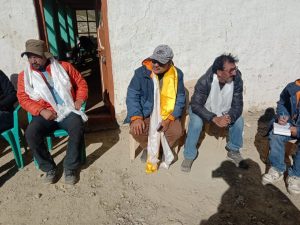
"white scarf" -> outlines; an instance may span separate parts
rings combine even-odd
[[[168,169],[170,165],[174,158],[174,157],[169,145],[163,132],[158,132],[157,129],[162,120],[160,113],[160,99],[159,82],[155,75],[152,78],[154,85],[154,105],[153,110],[150,117],[150,122],[148,138],[148,143],[147,147],[148,155],[148,161],[154,164],[158,163],[158,157],[160,145],[160,141],[162,144],[163,152],[165,160],[165,161],[160,164],[160,167],[166,168]]]
[[[210,92],[206,102],[205,104],[205,108],[209,111],[214,113],[218,116],[222,116],[224,113],[228,113],[229,109],[230,111],[233,95],[233,90],[234,86],[233,82],[227,83],[224,85],[222,89],[220,89],[220,86],[219,81],[216,74],[214,74]]]
[[[55,121],[59,122],[61,121],[72,112],[73,112],[81,116],[84,122],[87,121],[87,117],[85,113],[80,110],[75,109],[74,101],[71,92],[72,87],[69,76],[66,72],[64,68],[52,57],[50,60],[50,67],[53,81],[54,85],[54,88],[62,99],[64,103],[61,105],[56,104],[53,96],[46,83],[42,77],[39,73],[31,69],[29,63],[24,70],[24,81],[25,91],[29,96],[33,100],[38,101],[42,99],[49,103],[56,112],[58,116]]]

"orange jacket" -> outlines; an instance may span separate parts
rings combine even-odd
[[[18,85],[17,96],[20,104],[25,110],[29,112],[34,116],[38,116],[43,109],[48,109],[54,111],[50,104],[42,99],[38,101],[33,100],[29,96],[25,91],[24,82],[24,72],[23,70],[20,74],[19,72],[18,81]],[[66,62],[59,62],[63,67],[69,76],[70,77],[70,81],[72,85],[71,92],[74,101],[79,100],[81,100],[86,101],[88,94],[88,88],[87,84],[85,80],[81,75],[70,63]],[[46,67],[46,71],[51,75],[50,64]],[[41,72],[36,70],[37,72],[43,76]]]

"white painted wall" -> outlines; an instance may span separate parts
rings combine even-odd
[[[300,69],[300,0],[254,0],[250,1],[238,0],[188,0],[184,1],[178,0],[132,0],[128,1],[108,0],[108,11],[109,31],[112,57],[115,93],[115,104],[117,116],[124,117],[126,108],[125,101],[128,84],[133,75],[134,69],[139,66],[142,60],[150,55],[155,47],[160,44],[168,44],[173,48],[175,55],[174,59],[175,65],[182,69],[185,74],[185,81],[197,79],[203,74],[217,56],[225,52],[230,52],[239,57],[240,61],[238,65],[243,75],[245,91],[244,90],[245,109],[264,109],[275,104],[283,87],[289,82],[298,78]]]
[[[0,65],[0,69],[8,76],[14,73],[18,73],[25,67],[26,57],[23,60],[20,55],[25,49],[25,43],[27,39],[34,38],[39,38],[38,29],[34,5],[32,0],[0,0]]]

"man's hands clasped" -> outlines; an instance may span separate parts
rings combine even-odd
[[[215,116],[212,120],[212,122],[214,122],[218,127],[223,128],[228,127],[228,126],[231,122],[231,117],[227,114],[226,114],[222,116],[217,117],[219,116]]]

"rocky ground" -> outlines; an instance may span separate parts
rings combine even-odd
[[[245,115],[245,140],[243,154],[250,165],[249,170],[243,170],[235,167],[231,162],[226,160],[225,139],[207,135],[200,145],[198,157],[194,163],[191,172],[187,174],[180,171],[180,165],[183,157],[181,149],[178,154],[178,160],[167,170],[159,170],[156,174],[145,175],[145,165],[140,162],[139,157],[131,163],[129,159],[128,127],[124,126],[119,129],[86,134],[87,158],[87,163],[82,169],[79,182],[74,186],[65,185],[63,181],[62,168],[62,160],[65,154],[66,140],[62,139],[57,140],[53,153],[61,172],[61,178],[56,184],[46,185],[42,182],[43,174],[34,167],[30,153],[23,153],[27,164],[23,170],[17,171],[10,148],[1,140],[0,144],[2,151],[0,158],[0,224],[11,225],[34,224],[65,225],[71,224],[90,225],[96,224],[143,225],[197,225],[202,224],[223,225],[293,225],[300,225],[300,197],[288,194],[283,180],[274,185],[262,186],[261,181],[261,175],[266,168],[263,162],[266,158],[267,150],[267,140],[264,136],[267,132],[267,124],[273,113],[272,108],[264,112],[254,112],[248,111]]]

